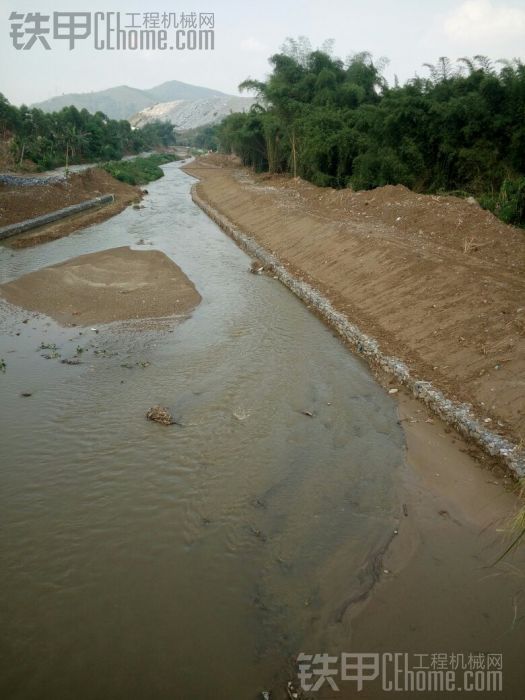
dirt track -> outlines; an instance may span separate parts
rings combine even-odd
[[[525,440],[525,311],[523,274],[525,270],[525,232],[505,225],[476,204],[456,198],[419,195],[399,186],[358,193],[318,188],[302,181],[282,177],[256,176],[225,158],[207,157],[185,168],[200,180],[198,194],[269,250],[274,252],[293,273],[318,287],[348,318],[379,341],[384,352],[401,357],[418,376],[428,380],[456,400],[470,402],[487,426],[518,441]]]

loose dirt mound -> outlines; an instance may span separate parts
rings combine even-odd
[[[259,177],[254,180],[263,184],[276,185],[293,195],[295,202],[313,214],[335,220],[342,220],[346,214],[355,222],[386,224],[392,228],[392,236],[415,247],[435,244],[438,249],[447,249],[469,255],[475,260],[485,260],[506,265],[509,269],[525,271],[525,232],[506,225],[489,212],[481,208],[473,198],[466,199],[450,196],[424,195],[415,193],[401,185],[383,187],[368,191],[321,189],[299,179],[294,180],[280,177],[263,179]]]
[[[189,172],[202,180],[197,187],[199,195],[283,261],[293,273],[316,286],[349,319],[380,342],[383,351],[405,360],[416,376],[430,381],[452,398],[472,403],[479,416],[487,422],[487,427],[519,441],[525,439],[525,232],[504,224],[476,204],[454,197],[439,197],[415,194],[403,187],[385,187],[366,192],[338,191],[319,188],[295,178],[256,176],[241,168],[224,167],[211,156],[186,167]]]
[[[116,180],[103,170],[94,167],[81,173],[71,174],[66,182],[32,186],[8,186],[0,184],[0,227],[27,219],[91,199],[104,194],[114,194],[115,199],[114,203],[101,209],[77,215],[68,219],[10,239],[6,242],[14,247],[24,247],[44,242],[66,235],[79,228],[107,219],[119,212],[132,202],[139,200],[142,195],[140,188],[131,186]]]
[[[71,324],[86,325],[122,320],[165,317],[186,314],[200,302],[201,298],[193,284],[175,263],[160,251],[136,251],[123,247],[81,256],[23,276],[16,281],[0,285],[0,295],[12,304],[48,315],[65,325]]]

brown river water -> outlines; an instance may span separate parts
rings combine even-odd
[[[8,700],[256,699],[266,689],[279,699],[286,679],[293,677],[293,659],[301,650],[336,653],[353,650],[350,608],[370,595],[381,573],[382,559],[403,519],[401,490],[406,488],[405,441],[394,403],[366,369],[297,299],[272,278],[248,274],[250,260],[190,201],[191,178],[170,164],[163,179],[152,185],[143,210],[129,209],[111,220],[40,247],[14,251],[0,247],[1,282],[78,255],[146,240],[173,258],[195,284],[203,301],[184,322],[114,324],[93,329],[62,328],[49,319],[1,304],[0,355],[8,365],[0,380],[1,406],[0,537],[1,567],[0,698]],[[164,427],[145,420],[145,413],[154,403],[169,407],[180,426]],[[493,598],[515,590],[500,580],[491,589]],[[447,601],[436,602],[433,592],[428,604],[440,618]],[[81,365],[65,365],[59,360],[74,356],[78,346]],[[512,688],[520,688],[522,668],[513,669]],[[508,643],[513,649],[524,641],[523,630]],[[505,645],[488,631],[496,650]],[[40,343],[56,345],[56,351],[39,349]],[[464,541],[476,547],[475,534]],[[370,630],[361,636],[370,644]]]

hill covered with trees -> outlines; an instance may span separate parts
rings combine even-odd
[[[525,66],[520,60],[492,62],[484,56],[460,59],[455,63],[441,57],[436,65],[424,64],[428,77],[416,77],[402,85],[389,85],[382,75],[384,61],[375,62],[368,53],[357,54],[345,62],[322,50],[311,50],[307,42],[288,40],[282,51],[269,59],[273,71],[265,82],[246,80],[239,88],[256,92],[259,101],[248,114],[233,114],[227,117],[215,132],[205,134],[211,145],[217,140],[222,151],[236,153],[244,163],[260,171],[288,172],[322,186],[341,188],[368,189],[389,184],[402,184],[419,192],[444,192],[462,195],[470,194],[508,223],[525,225]]]
[[[71,93],[54,97],[48,100],[32,105],[46,112],[55,112],[72,105],[80,110],[85,109],[93,113],[100,111],[113,119],[128,119],[137,112],[161,102],[177,100],[194,100],[225,96],[222,92],[173,80],[161,84],[149,89],[140,89],[123,85],[96,92],[80,93]]]

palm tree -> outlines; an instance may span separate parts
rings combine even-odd
[[[69,157],[74,158],[77,150],[81,151],[82,147],[87,143],[87,133],[79,131],[75,125],[66,125],[63,130],[62,137],[62,143],[65,148],[65,173],[67,178],[69,171]]]

